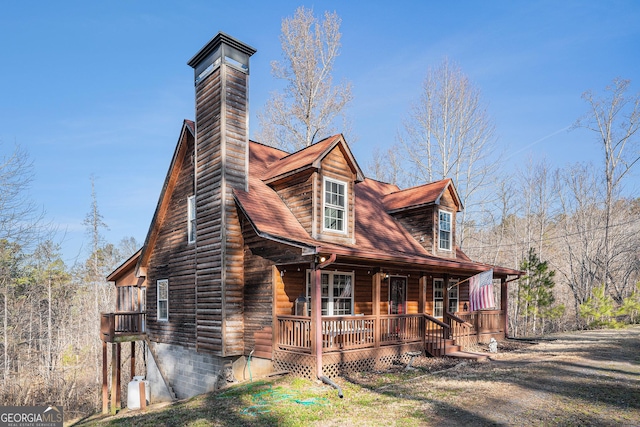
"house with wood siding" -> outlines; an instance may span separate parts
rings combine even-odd
[[[329,379],[346,373],[384,368],[419,353],[437,356],[479,357],[464,350],[469,344],[504,338],[507,333],[507,283],[523,273],[517,270],[473,262],[457,247],[456,216],[463,208],[452,179],[446,179],[406,189],[365,177],[345,138],[338,133],[293,154],[249,140],[249,62],[256,49],[220,32],[188,62],[194,70],[195,122],[185,119],[143,248],[107,277],[119,289],[116,312],[102,314],[104,409],[107,404],[107,345],[111,344],[115,367],[121,342],[145,341],[152,399],[183,398],[216,389],[225,383],[278,372],[310,378]],[[491,269],[496,287],[496,306],[470,312],[470,277]]]

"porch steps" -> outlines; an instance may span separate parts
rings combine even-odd
[[[462,351],[454,351],[456,352],[447,353],[446,356],[455,358],[471,360],[480,361],[485,361],[489,360],[489,356],[485,354],[472,352]]]
[[[435,345],[431,346],[430,354],[435,357],[452,357],[456,358],[480,361],[488,360],[489,356],[485,354],[466,351],[463,350],[462,346],[455,344],[455,341],[452,339],[445,339],[441,346]]]

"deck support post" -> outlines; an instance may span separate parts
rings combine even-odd
[[[116,414],[117,410],[121,408],[120,397],[120,343],[112,343],[112,353],[111,357],[112,361],[111,377],[111,409],[110,411],[112,415]]]
[[[117,355],[117,377],[116,400],[116,409],[120,411],[121,407],[121,344],[122,343],[118,342],[116,347]]]
[[[130,372],[130,376],[132,380],[135,375],[135,371],[136,357],[135,355],[136,351],[136,342],[132,340],[131,345],[131,359]]]
[[[107,344],[104,340],[102,343],[102,413],[107,415],[108,411],[109,398],[108,393],[108,365],[107,348]]]

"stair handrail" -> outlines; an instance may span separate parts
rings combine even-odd
[[[447,311],[447,316],[458,323],[466,324],[469,327],[473,328],[475,326],[469,322],[468,322],[452,313],[448,312]]]
[[[445,328],[449,329],[450,327],[449,325],[436,318],[431,316],[427,314],[423,314],[425,318],[432,322],[437,324]]]
[[[450,336],[450,326],[442,321],[424,313],[423,315],[425,320],[424,331],[424,339],[425,337],[424,347],[427,352],[434,356],[442,356],[446,355],[446,341]],[[428,324],[436,325],[433,329]]]
[[[447,317],[451,322],[456,323],[451,325],[453,336],[453,338],[458,346],[459,344],[463,350],[471,344],[471,330],[475,327],[470,323],[465,321],[454,314],[447,311]]]

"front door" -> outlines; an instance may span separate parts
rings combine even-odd
[[[406,314],[407,277],[395,276],[391,276],[389,284],[389,314]]]

